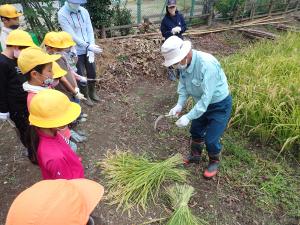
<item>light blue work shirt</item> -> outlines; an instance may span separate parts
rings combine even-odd
[[[86,9],[80,6],[78,10],[79,11],[74,11],[74,10],[70,8],[67,2],[65,2],[65,4],[58,12],[58,21],[62,29],[72,35],[73,40],[75,41],[77,45],[76,44],[77,55],[80,55],[87,54],[87,47],[91,44],[95,44],[94,32],[93,29],[89,13]]]
[[[187,118],[191,120],[199,118],[202,114],[206,112],[208,105],[219,102],[226,98],[229,94],[229,89],[226,76],[220,64],[216,58],[210,54],[200,51],[192,50],[192,59],[190,65],[186,69],[180,70],[180,77],[177,91],[179,95],[177,104],[184,106],[189,96],[193,97],[196,104],[194,106],[187,114]]]

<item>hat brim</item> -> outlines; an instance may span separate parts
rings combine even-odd
[[[175,57],[169,60],[165,60],[163,64],[164,66],[169,67],[179,62],[183,59],[184,59],[191,49],[191,42],[189,41],[183,41],[183,44],[180,50],[180,54]]]
[[[97,182],[86,179],[73,179],[69,181],[72,183],[73,183],[81,194],[82,194],[82,196],[85,200],[88,215],[87,216],[87,221],[89,216],[93,211],[102,198],[104,193],[104,187],[98,183]]]
[[[18,12],[18,13],[13,16],[4,16],[10,19],[17,18],[23,15],[23,14]]]
[[[47,120],[45,119],[41,120],[31,115],[30,113],[29,118],[30,124],[41,128],[54,128],[64,126],[69,124],[75,120],[77,118],[78,118],[81,112],[81,108],[77,103],[71,102],[68,109],[64,112],[63,112],[62,116],[59,117],[52,120]]]
[[[67,71],[63,69],[59,66],[57,62],[53,62],[52,67],[53,75],[53,79],[55,79],[65,76],[67,73]]]
[[[171,7],[176,6],[176,4],[172,4],[167,6],[168,8]]]
[[[35,65],[31,68],[27,68],[26,70],[22,70],[20,67],[22,73],[25,74],[32,70],[34,68],[38,65],[41,65],[54,62],[61,58],[61,55],[55,54],[53,55],[46,55],[43,60],[42,58],[38,63],[38,64]]]

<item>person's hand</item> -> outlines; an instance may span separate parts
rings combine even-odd
[[[81,100],[86,100],[86,99],[82,93],[81,94],[78,87],[75,88],[76,94],[74,96],[76,99]]]
[[[181,32],[181,27],[177,26],[175,27],[170,31],[174,34],[176,34]]]
[[[183,115],[180,119],[176,121],[176,125],[181,128],[182,127],[184,127],[188,125],[190,121],[187,117],[186,115]]]
[[[178,116],[178,115],[182,110],[182,106],[178,104],[170,110],[168,114],[168,116]]]
[[[91,51],[88,51],[87,55],[89,63],[94,63],[95,59],[95,53]]]
[[[83,83],[87,83],[87,78],[83,76],[80,76],[80,77],[79,81]]]
[[[88,47],[88,50],[94,53],[99,54],[103,51],[100,47],[100,46],[94,44],[90,44]]]
[[[0,113],[0,120],[7,121],[5,120],[9,119],[10,114],[8,113],[10,112],[5,112],[7,113]]]

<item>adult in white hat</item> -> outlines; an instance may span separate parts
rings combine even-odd
[[[180,78],[177,91],[179,95],[178,101],[175,107],[170,110],[169,115],[178,116],[181,112],[187,100],[190,96],[194,99],[195,105],[188,113],[183,115],[176,122],[177,127],[185,127],[192,121],[190,130],[191,136],[191,152],[185,163],[200,163],[201,153],[205,145],[208,152],[209,159],[209,163],[204,172],[204,177],[209,178],[215,176],[218,171],[220,160],[220,155],[222,147],[220,139],[226,127],[230,117],[232,106],[232,99],[229,90],[227,79],[221,66],[217,59],[210,54],[192,49],[191,41],[184,41],[176,36],[172,36],[165,41],[161,48],[161,52],[165,59],[164,64],[167,67],[172,66],[180,70]]]

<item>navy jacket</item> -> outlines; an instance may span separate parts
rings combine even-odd
[[[160,29],[163,37],[166,39],[173,35],[171,31],[174,27],[178,26],[181,27],[181,31],[179,34],[175,34],[180,38],[183,39],[182,32],[183,34],[186,30],[186,24],[184,19],[182,15],[177,11],[176,12],[175,16],[171,16],[165,15],[161,23],[161,25]]]

